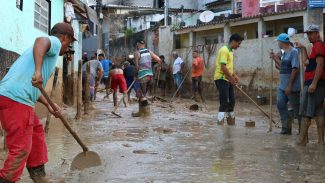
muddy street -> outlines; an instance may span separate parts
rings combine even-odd
[[[112,102],[106,100],[102,102],[103,94],[99,94],[97,100],[94,104],[95,108],[90,115],[84,116],[82,120],[78,121],[73,120],[75,113],[74,108],[65,108],[64,113],[70,121],[71,125],[92,151],[98,152],[102,160],[102,166],[86,169],[82,171],[70,171],[70,165],[73,158],[82,150],[58,120],[52,118],[47,142],[49,151],[49,162],[47,166],[47,172],[51,177],[64,178],[69,183],[141,182],[145,183],[182,182],[288,182],[296,183],[301,182],[324,182],[325,178],[324,170],[325,156],[324,146],[319,146],[316,141],[315,125],[313,123],[310,135],[311,143],[306,147],[296,147],[294,143],[296,138],[296,122],[293,136],[282,136],[278,134],[280,128],[273,128],[273,132],[267,134],[269,121],[250,103],[239,103],[237,109],[236,126],[221,126],[216,124],[215,116],[217,109],[216,101],[209,101],[206,106],[200,104],[199,111],[190,111],[189,106],[194,103],[188,99],[176,99],[170,107],[168,103],[155,100],[151,107],[152,115],[147,118],[131,118],[131,112],[137,110],[137,104],[133,103],[127,108],[121,107],[118,111],[124,118],[118,118],[111,114]],[[244,122],[248,120],[253,120],[257,123],[255,128],[246,128]],[[26,169],[21,182],[30,183]],[[2,162],[4,158],[4,151],[2,151]]]

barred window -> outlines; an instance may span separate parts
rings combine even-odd
[[[20,10],[22,11],[23,9],[23,0],[16,0],[16,7]]]
[[[35,0],[34,20],[34,27],[46,33],[49,33],[50,21],[50,1],[48,0]]]

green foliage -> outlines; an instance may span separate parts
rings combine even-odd
[[[136,31],[136,28],[132,27],[134,28],[126,29],[124,32],[124,33],[126,37],[130,37],[133,36]]]

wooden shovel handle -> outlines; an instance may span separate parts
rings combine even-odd
[[[255,104],[255,105],[264,115],[270,119],[271,119],[274,124],[277,124],[274,120],[270,118],[269,114],[268,114],[254,101],[249,95],[236,85],[234,86],[243,94],[254,104]]]
[[[59,114],[59,117],[61,121],[66,128],[79,144],[82,148],[85,153],[86,151],[87,153],[88,149],[84,143],[83,143],[79,137],[72,129],[65,118],[61,115],[63,114]],[[58,110],[45,91],[43,87],[41,87],[39,88],[42,94],[46,99],[47,101],[50,105],[54,111]]]

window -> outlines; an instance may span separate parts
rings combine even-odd
[[[16,0],[16,7],[20,10],[22,11],[23,9],[23,0]]]
[[[34,27],[46,33],[49,33],[50,25],[50,1],[48,0],[35,0],[34,20]]]

